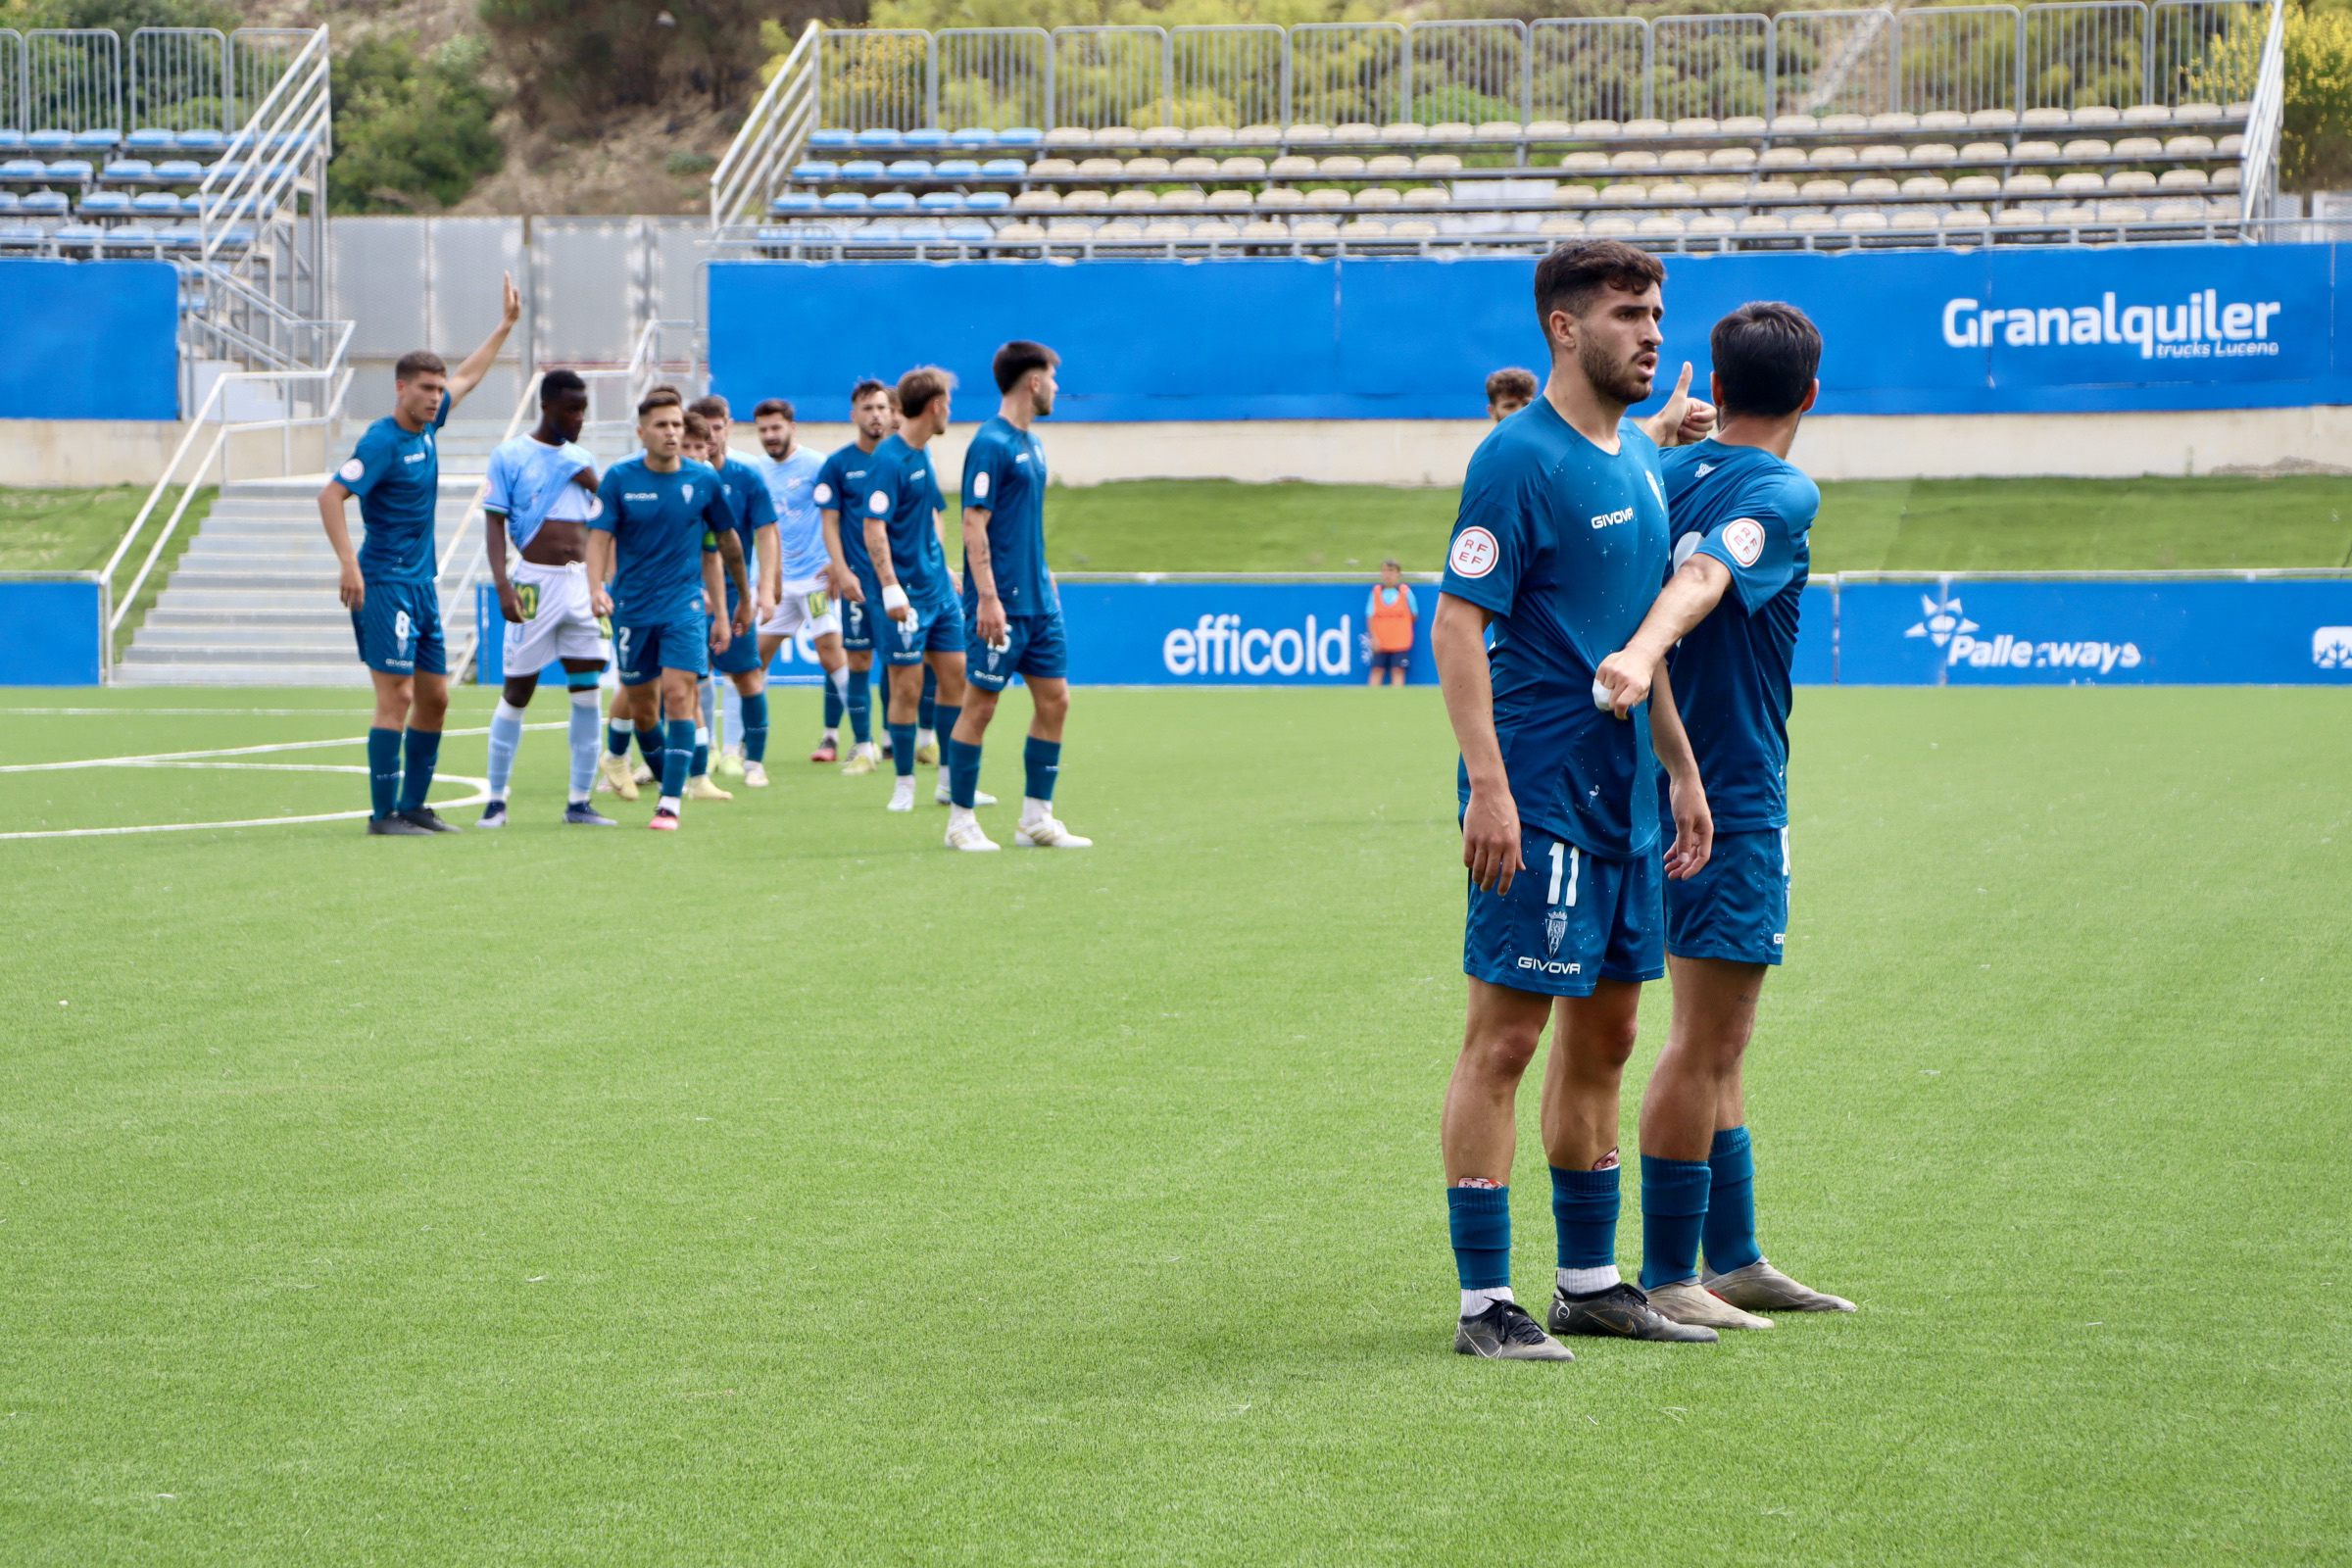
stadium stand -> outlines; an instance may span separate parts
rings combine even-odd
[[[2261,239],[2280,108],[2277,0],[2099,0],[2090,3],[1547,20],[1229,26],[827,30],[811,24],[711,177],[713,230],[736,253],[806,259],[953,255],[1294,254],[1306,250],[1531,249],[1578,235],[1614,235],[1663,251]]]

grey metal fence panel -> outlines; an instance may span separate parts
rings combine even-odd
[[[1983,109],[2018,109],[2022,15],[2011,6],[1939,6],[1907,10],[1899,13],[1898,109],[1914,112],[1948,110],[1972,113]]]
[[[24,37],[14,29],[0,28],[0,127],[22,130],[28,127],[25,118],[25,54]]]
[[[1043,127],[1051,122],[1054,53],[1051,35],[1040,27],[944,28],[935,35],[931,122],[941,129]]]
[[[349,354],[356,359],[392,359],[428,343],[428,220],[409,217],[348,217],[334,219],[328,226],[330,282],[328,316],[355,323]]]
[[[1422,123],[1525,122],[1528,118],[1528,32],[1524,24],[1515,20],[1415,22],[1408,26],[1407,73],[1408,119]]]
[[[902,130],[927,127],[933,94],[934,47],[932,34],[921,29],[827,29],[818,38],[817,79],[821,102],[819,122],[826,127],[856,130],[882,128]]]
[[[2150,23],[2150,101],[2170,106],[2192,102],[2236,103],[2253,99],[2269,19],[2269,0],[2158,0]]]
[[[653,318],[667,320],[690,320],[707,333],[708,324],[706,269],[710,254],[708,226],[691,219],[646,219],[650,268],[645,284]]]
[[[2024,10],[2023,108],[2131,107],[2143,101],[2147,88],[2146,43],[2148,12],[2141,0],[2091,0],[2087,3],[2030,4]]]
[[[274,88],[312,36],[310,28],[243,27],[229,34],[227,64],[230,102],[227,117],[230,126],[242,125]]]
[[[1054,125],[1095,128],[1160,125],[1169,122],[1170,40],[1165,29],[1155,25],[1068,26],[1053,29]]]
[[[1821,115],[1836,113],[1879,114],[1895,107],[1896,23],[1892,12],[1885,8],[1783,13],[1773,20],[1773,74],[1775,96],[1773,113]]]
[[[226,130],[232,128],[228,116],[227,38],[220,29],[193,27],[141,27],[132,33],[129,42],[129,128],[197,129]]]
[[[1290,74],[1290,37],[1284,28],[1270,24],[1177,26],[1170,33],[1172,122],[1183,126],[1223,125],[1235,128],[1282,124]]]
[[[632,219],[533,219],[533,273],[540,307],[534,352],[542,363],[625,365],[632,355],[643,321],[654,318],[649,257],[641,222]],[[597,418],[617,416],[600,408]]]
[[[62,129],[72,131],[122,128],[121,39],[113,31],[101,28],[32,29],[25,33],[27,110],[25,129]]]
[[[1772,114],[1772,20],[1760,14],[1708,16],[1663,16],[1652,19],[1651,90],[1652,114],[1661,119],[1762,117]]]
[[[1285,123],[1385,123],[1409,119],[1407,30],[1396,22],[1357,24],[1305,24],[1292,29],[1290,102]]]
[[[1536,120],[1623,122],[1645,117],[1649,111],[1650,25],[1638,18],[1542,19],[1530,28],[1530,118]]]

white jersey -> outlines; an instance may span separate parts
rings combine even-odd
[[[786,581],[807,581],[823,577],[829,560],[822,534],[820,508],[812,496],[817,476],[825,462],[824,455],[799,445],[780,461],[761,454],[747,460],[765,479],[777,518],[781,574]]]

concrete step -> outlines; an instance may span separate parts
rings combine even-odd
[[[245,664],[223,663],[133,663],[127,657],[111,674],[112,683],[121,686],[295,686],[368,689],[371,683],[367,667],[351,658],[341,662]]]
[[[151,610],[144,625],[152,627],[214,627],[218,628],[310,626],[349,631],[348,613],[337,607],[326,609],[259,610],[247,607],[195,610],[159,607]]]
[[[308,642],[270,648],[255,648],[209,643],[166,646],[152,646],[145,639],[124,654],[123,664],[152,665],[197,663],[265,665],[283,662],[318,663],[348,662],[358,665],[355,648],[347,636],[341,643]]]
[[[271,657],[290,649],[317,649],[337,648],[356,654],[348,619],[343,624],[268,626],[253,625],[142,626],[137,643],[139,649],[157,656],[191,649],[208,651],[235,649],[256,657]]]

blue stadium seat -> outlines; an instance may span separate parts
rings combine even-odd
[[[225,146],[226,139],[221,132],[211,130],[185,130],[178,133],[176,140],[178,149],[185,152],[218,152]]]
[[[20,202],[20,210],[27,216],[64,216],[70,209],[69,199],[64,193],[43,189],[24,195]]]
[[[870,199],[869,210],[883,213],[902,213],[914,211],[917,206],[916,198],[911,194],[902,191],[879,192]]]
[[[810,183],[831,181],[840,177],[840,165],[830,160],[808,160],[795,165],[791,175],[797,180]]]
[[[56,227],[50,238],[62,245],[88,245],[103,240],[107,230],[97,224],[82,222],[69,222]]]
[[[74,158],[53,161],[47,167],[47,173],[51,178],[82,180],[90,178],[93,172],[92,165],[86,160]]]
[[[821,207],[824,211],[838,213],[863,212],[868,206],[868,197],[862,193],[853,192],[838,192],[822,197]]]
[[[13,128],[0,128],[0,153],[19,153],[26,146],[24,134],[20,130]]]
[[[807,139],[807,147],[818,150],[834,150],[851,148],[856,145],[855,133],[842,129],[816,129],[810,131]]]
[[[173,217],[180,212],[180,197],[169,192],[151,191],[139,193],[132,200],[132,210],[140,215]]]
[[[841,177],[846,180],[877,180],[885,177],[885,168],[878,160],[854,160],[841,165]]]
[[[36,180],[45,179],[47,175],[47,165],[38,159],[19,158],[0,163],[0,179],[15,180]]]
[[[980,149],[996,146],[998,138],[995,131],[983,128],[966,128],[954,131],[949,138],[951,145],[960,149]]]
[[[89,129],[76,132],[72,136],[72,146],[78,150],[99,151],[111,149],[121,144],[122,137],[119,130],[107,128],[103,129]]]
[[[135,222],[118,225],[104,231],[105,241],[109,249],[150,249],[160,242],[157,232],[147,224]]]
[[[964,221],[952,224],[948,227],[946,237],[952,240],[967,242],[985,242],[994,238],[994,231],[986,222]]]
[[[1012,127],[998,133],[997,139],[1000,145],[1018,147],[1032,147],[1042,145],[1044,140],[1044,131],[1034,127]]]
[[[147,180],[153,176],[153,166],[149,161],[138,159],[121,159],[106,165],[103,176],[110,180]]]
[[[172,130],[161,128],[142,128],[131,131],[123,142],[124,148],[130,151],[147,152],[170,151],[176,147],[176,137]]]
[[[954,192],[940,191],[925,193],[918,198],[917,204],[921,211],[939,213],[961,211],[964,198]]]
[[[900,227],[900,237],[912,240],[942,240],[948,237],[947,225],[935,220],[917,220],[904,223]]]
[[[21,198],[15,191],[0,191],[0,213],[15,213],[19,209]]]
[[[926,160],[914,159],[902,159],[891,162],[886,171],[888,177],[901,180],[917,179],[927,179],[933,175],[933,165]]]
[[[37,243],[45,238],[43,231],[35,226],[23,223],[10,223],[0,226],[0,245],[24,245]]]
[[[889,148],[901,145],[901,133],[894,128],[876,127],[856,132],[856,145],[864,148]]]
[[[970,194],[964,198],[965,209],[970,212],[1002,212],[1010,210],[1011,198],[1007,193],[1000,191],[983,191]]]
[[[770,212],[778,217],[811,213],[820,211],[820,199],[813,192],[786,192],[775,197],[770,204]]]
[[[985,178],[1020,178],[1027,173],[1027,165],[1019,159],[992,159],[980,165],[979,175]]]
[[[950,159],[939,162],[933,171],[935,177],[945,179],[977,179],[980,175],[980,167],[977,162],[967,159]]]
[[[155,165],[154,177],[167,182],[179,183],[195,183],[201,181],[205,172],[205,167],[191,160],[169,160]]]
[[[83,215],[116,217],[126,216],[133,210],[129,193],[111,190],[98,190],[87,193],[79,200],[78,209]]]
[[[36,153],[61,153],[71,150],[73,143],[73,134],[67,131],[52,129],[40,129],[30,132],[24,139],[28,149]]]
[[[903,132],[903,144],[912,148],[927,149],[939,149],[949,145],[948,134],[942,130],[927,128],[919,128]]]

